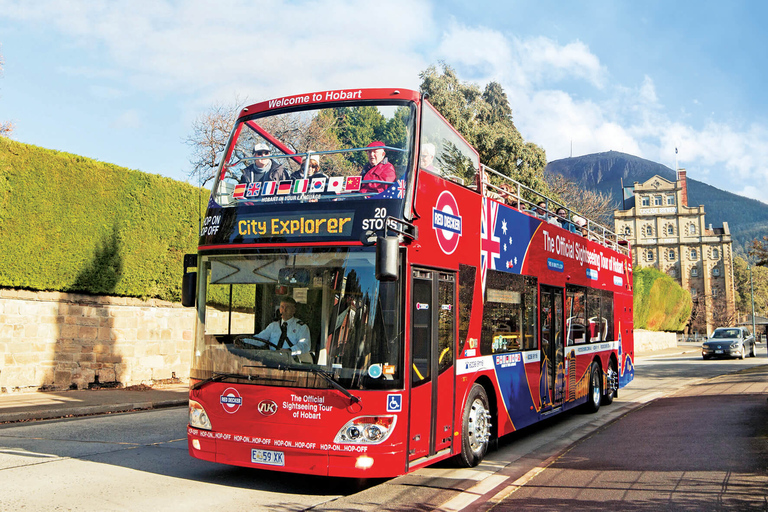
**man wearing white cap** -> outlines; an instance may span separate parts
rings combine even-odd
[[[254,147],[254,156],[257,157],[252,164],[247,166],[244,170],[240,182],[245,183],[269,181],[278,181],[290,179],[290,174],[278,160],[267,158],[257,158],[271,155],[271,151],[268,145],[264,143],[257,143]]]

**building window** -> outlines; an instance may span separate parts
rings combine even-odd
[[[657,206],[662,206],[662,196],[654,196],[654,205]]]
[[[697,277],[698,275],[698,268],[696,267],[692,267],[691,270],[691,276],[693,277]],[[693,290],[695,290],[694,288]]]
[[[715,259],[719,259],[719,251],[717,248],[713,248],[712,253],[712,258]]]
[[[648,250],[646,254],[646,257],[647,261],[652,262],[654,261],[654,254],[653,250]]]
[[[674,249],[670,249],[668,253],[668,259],[671,261],[675,261],[676,257],[676,253]]]
[[[645,236],[650,237],[654,236],[653,235],[653,229],[651,225],[646,225],[644,229],[644,232]]]
[[[720,270],[718,267],[714,267],[712,270],[712,274],[715,278],[716,277],[720,276]]]
[[[675,278],[677,277],[676,272],[676,268],[672,267],[670,267],[668,271],[668,275],[671,277]]]
[[[650,197],[648,196],[642,196],[642,206],[650,206]]]
[[[714,287],[712,289],[712,297],[715,298],[718,296],[718,288]]]
[[[666,204],[669,206],[671,206],[675,204],[675,200],[674,195],[668,195],[667,198]]]
[[[691,235],[696,235],[697,233],[697,229],[695,224],[693,223],[692,222],[689,226],[689,231]]]
[[[667,235],[672,236],[674,235],[674,226],[671,224],[670,223],[667,227]]]
[[[696,259],[697,261],[697,255],[698,257],[697,250],[695,249],[691,249],[690,254],[690,259],[695,261]]]
[[[697,295],[697,289],[694,287],[693,286],[690,290],[690,291],[692,297],[696,297]]]
[[[631,235],[631,230],[630,226],[626,226],[624,231],[625,235]]]

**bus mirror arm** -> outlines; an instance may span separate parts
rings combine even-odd
[[[197,254],[184,254],[184,273],[182,279],[182,305],[185,307],[195,307],[196,291],[197,271],[189,271],[189,267],[197,267]]]

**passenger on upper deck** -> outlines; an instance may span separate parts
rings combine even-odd
[[[320,171],[320,160],[319,155],[312,155],[310,158],[307,171],[307,178],[310,179],[314,178],[327,177],[325,174]],[[301,167],[290,176],[291,179],[304,179],[304,167],[306,163],[306,158],[302,158]]]
[[[384,149],[385,145],[382,141],[375,141],[370,143],[367,147],[372,149],[367,150],[368,158],[368,162],[363,168],[361,174],[363,183],[361,188],[361,192],[366,193],[378,193],[384,191],[388,186],[384,183],[365,183],[365,181],[370,180],[394,182],[396,178],[396,172],[394,166],[388,160]]]
[[[436,172],[433,162],[435,156],[436,150],[435,145],[431,143],[426,143],[421,146],[421,150],[419,162],[419,167],[424,170],[432,172]]]
[[[240,179],[240,183],[244,183],[274,181],[290,180],[290,172],[280,163],[276,160],[267,158],[256,158],[253,162],[244,169],[242,177]],[[254,156],[269,156],[271,151],[268,145],[264,143],[257,143],[254,147]]]

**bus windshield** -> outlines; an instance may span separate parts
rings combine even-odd
[[[402,310],[398,282],[379,282],[374,277],[375,251],[365,248],[336,248],[322,250],[292,249],[258,253],[253,255],[205,256],[201,258],[198,301],[200,325],[197,332],[191,378],[210,379],[222,375],[253,384],[329,388],[328,376],[346,389],[388,389],[402,386],[401,316]]]
[[[406,169],[410,169],[416,107],[406,102],[379,104],[369,102],[351,106],[307,109],[276,113],[268,111],[241,118],[236,127],[211,197],[220,207],[232,207],[241,204],[338,201],[342,199],[375,197],[382,199],[403,199],[407,182]],[[380,155],[371,160],[372,147]],[[367,173],[376,164],[378,171]]]

